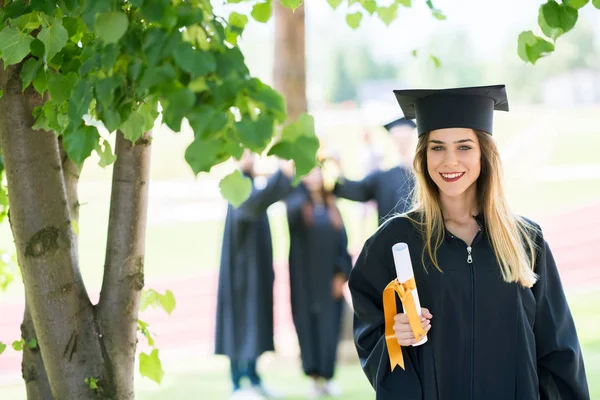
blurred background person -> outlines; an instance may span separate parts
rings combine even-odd
[[[290,192],[293,166],[290,162],[282,162],[279,170],[270,177],[263,188],[255,185],[255,156],[247,149],[238,164],[242,173],[254,182],[250,197],[237,208],[228,205],[222,246],[217,301],[215,344],[215,354],[229,356],[233,394],[232,398],[256,399],[274,396],[264,386],[257,370],[257,361],[260,355],[268,351],[274,351],[273,328],[273,285],[274,281],[273,254],[267,207],[283,198]],[[251,383],[251,388],[242,388],[242,381],[246,377]]]
[[[344,225],[333,195],[325,190],[320,168],[314,168],[286,200],[290,239],[289,265],[292,315],[299,343],[303,372],[313,379],[309,397],[315,398],[321,395],[339,396],[342,392],[332,381],[334,374],[343,307],[343,289],[351,269],[351,259],[347,249],[348,241]]]
[[[396,213],[404,213],[410,206],[410,199],[414,185],[414,181],[411,164],[412,160],[411,154],[414,149],[414,142],[413,133],[416,126],[414,122],[400,118],[389,123],[384,126],[391,136],[395,144],[398,156],[398,165],[388,170],[377,169],[358,182],[345,179],[343,174],[339,177],[333,191],[336,196],[350,200],[364,202],[373,200],[377,203],[378,215],[378,223],[380,224],[388,217]]]

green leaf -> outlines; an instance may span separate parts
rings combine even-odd
[[[319,147],[319,141],[316,137],[314,131],[314,121],[313,117],[307,114],[302,114],[297,121],[289,124],[284,129],[281,136],[281,141],[273,146],[268,153],[270,155],[276,155],[282,158],[295,161],[296,169],[296,179],[308,173],[316,165],[316,153]]]
[[[2,342],[0,342],[0,355],[4,352],[7,346],[7,345]]]
[[[176,300],[171,290],[166,290],[164,296],[153,289],[148,289],[143,292],[140,305],[140,310],[143,311],[150,306],[156,307],[160,307],[166,312],[170,315],[175,308],[176,304]]]
[[[176,301],[172,291],[168,290],[166,290],[165,294],[160,296],[159,298],[159,302],[164,311],[168,314],[171,315],[172,311],[175,309],[176,305]]]
[[[185,71],[189,73],[194,77],[202,76],[216,71],[216,59],[212,53],[198,50],[193,48],[192,45],[186,42],[182,42],[177,45],[173,51],[173,54],[176,64]]]
[[[68,40],[68,32],[63,26],[61,21],[57,19],[50,25],[43,28],[37,37],[45,46],[45,59],[46,63],[50,63],[54,56],[60,52],[65,46]]]
[[[51,97],[58,105],[66,101],[71,97],[71,93],[79,77],[74,73],[72,72],[66,75],[58,74],[50,74],[48,81],[48,90]]]
[[[396,0],[397,3],[401,4],[405,7],[410,8],[412,5],[412,0]]]
[[[35,39],[31,42],[30,46],[31,54],[36,57],[40,59],[44,58],[45,52],[45,47],[43,43],[39,39]]]
[[[219,184],[220,191],[223,197],[236,208],[242,204],[250,195],[252,190],[252,183],[250,179],[242,175],[241,171],[237,170],[222,179]]]
[[[191,143],[186,150],[185,155],[185,159],[192,169],[195,175],[199,174],[201,172],[209,172],[211,168],[224,158],[226,155],[222,154],[224,143],[222,139],[210,137],[212,138],[202,139],[198,138]]]
[[[572,29],[575,25],[578,18],[578,13],[576,9],[563,5],[557,3],[553,0],[549,0],[547,3],[541,6],[540,10],[547,25],[551,28],[560,28],[565,33]]]
[[[600,0],[592,0],[592,3],[595,8],[600,9]]]
[[[140,90],[144,90],[167,83],[172,82],[176,78],[177,74],[176,70],[171,64],[166,64],[159,67],[150,67],[145,70],[141,79],[138,89]]]
[[[22,339],[18,341],[13,341],[12,346],[12,348],[16,351],[22,351],[24,347],[25,343],[23,339]]]
[[[22,61],[30,52],[30,45],[33,40],[33,38],[27,34],[20,32],[17,28],[8,27],[0,31],[0,55],[4,62],[5,68],[9,65],[16,64]]]
[[[313,169],[316,164],[316,154],[319,147],[319,140],[315,137],[300,136],[294,143],[286,142],[280,142],[274,145],[270,150],[268,154],[271,155],[275,155],[281,158],[289,160],[294,160],[296,169],[296,177],[298,178],[307,174]]]
[[[43,67],[39,69],[34,79],[33,80],[33,85],[35,89],[38,93],[43,94],[47,89],[47,73],[44,67]]]
[[[245,15],[236,12],[232,12],[229,16],[228,21],[230,25],[236,26],[243,29],[246,25],[248,22],[248,17]]]
[[[280,1],[283,6],[287,8],[291,8],[293,10],[297,9],[302,3],[303,0],[280,0]]]
[[[525,31],[520,34],[518,38],[518,54],[521,59],[527,62],[531,62],[533,64],[540,58],[545,56],[553,51],[555,46],[551,43],[533,34],[533,31]]]
[[[29,58],[23,65],[20,75],[23,85],[23,91],[29,86],[37,74],[39,69],[42,65],[41,61],[34,58]]]
[[[120,80],[117,76],[114,76],[99,80],[95,85],[96,97],[97,99],[103,107],[108,108],[112,105],[114,100],[113,98],[115,89],[120,86]]]
[[[188,84],[188,88],[194,92],[194,93],[198,93],[203,92],[209,90],[206,77],[202,76],[198,77],[193,80]]]
[[[52,15],[56,8],[55,2],[53,2],[45,0],[30,0],[29,2],[32,9],[35,10],[40,11],[46,14],[47,15]]]
[[[377,2],[374,0],[360,0],[360,2],[363,8],[371,15],[373,15],[377,9]]]
[[[433,55],[430,55],[430,59],[433,63],[435,67],[436,68],[440,68],[442,64],[441,60],[437,57]]]
[[[343,1],[344,0],[327,0],[329,4],[334,10],[338,8],[336,7],[339,7]]]
[[[432,14],[436,19],[441,20],[446,20],[446,18],[445,14],[443,14],[441,10],[435,9],[436,10],[432,10]]]
[[[4,7],[3,11],[0,7],[0,13],[1,21],[0,25],[4,26],[4,22],[8,19],[13,19],[11,18],[17,17],[26,13],[27,12],[27,8],[24,0],[15,0],[9,3],[10,2],[4,2],[3,7]]]
[[[85,378],[84,381],[89,387],[89,388],[93,390],[97,390],[98,388],[98,384],[97,386],[98,381],[96,378],[92,377],[87,377],[89,378]]]
[[[138,113],[143,117],[144,121],[143,126],[144,132],[149,131],[153,128],[156,120],[159,114],[157,110],[157,104],[148,102],[141,105],[139,109],[138,108]]]
[[[273,126],[274,122],[272,117],[264,114],[261,114],[256,122],[251,120],[250,118],[244,118],[240,121],[236,123],[236,127],[243,145],[253,151],[258,153],[262,152],[269,143],[273,134]]]
[[[564,4],[575,9],[579,9],[586,5],[590,1],[588,0],[563,0],[563,4]]]
[[[79,234],[79,226],[77,220],[73,219],[72,221],[71,219],[71,226],[74,233],[77,237]]]
[[[361,12],[354,12],[356,13],[348,14],[346,16],[346,21],[349,26],[353,29],[354,29],[358,28],[361,22],[363,17]]]
[[[136,112],[132,112],[129,116],[127,120],[121,125],[121,130],[125,137],[127,139],[134,143],[144,134],[145,121],[143,116]]]
[[[37,338],[31,338],[27,343],[27,347],[30,349],[36,349],[38,346]]]
[[[297,121],[291,123],[284,127],[281,137],[282,141],[291,142],[296,141],[299,137],[304,136],[314,136],[315,127],[314,126],[314,118],[307,114],[303,114],[298,117]]]
[[[138,319],[138,328],[137,328],[147,339],[149,346],[155,347],[154,346],[154,339],[152,338],[151,333],[148,328],[149,324],[143,321]]]
[[[4,91],[2,90],[0,90],[0,99],[3,97],[4,93]]]
[[[269,86],[254,78],[251,82],[253,87],[250,90],[249,97],[258,104],[262,104],[264,110],[266,110],[275,117],[276,122],[282,123],[287,119],[286,110],[286,102],[282,95]]]
[[[168,96],[163,112],[165,123],[175,132],[179,132],[181,129],[181,121],[189,110],[194,106],[196,99],[195,95],[189,88],[183,88]]]
[[[166,12],[166,8],[171,6],[171,0],[145,0],[143,6],[141,9],[143,16],[149,21],[154,22],[161,21]]]
[[[102,145],[99,143],[96,144],[95,150],[98,155],[100,159],[98,165],[103,168],[107,167],[115,162],[117,157],[113,152],[110,144],[107,140],[102,140]]]
[[[126,15],[121,12],[107,12],[96,15],[95,32],[105,44],[116,43],[123,37],[127,30],[129,22]]]
[[[111,71],[120,53],[120,48],[115,44],[107,44],[104,49],[101,56],[101,62],[102,66],[105,71]]]
[[[68,108],[68,116],[73,121],[77,121],[83,117],[88,111],[90,103],[93,97],[92,87],[89,81],[80,78],[73,89]]]
[[[264,23],[268,22],[271,17],[272,13],[272,6],[270,1],[263,3],[258,3],[254,5],[251,12],[251,16],[258,22]]]
[[[544,35],[555,40],[565,32],[560,28],[553,28],[549,26],[544,17],[544,13],[542,12],[543,8],[540,7],[538,15],[538,24],[542,31]]]
[[[19,16],[18,18],[11,19],[10,25],[13,27],[18,27],[22,30],[33,30],[39,28],[41,25],[41,21],[40,14],[36,11]]]
[[[141,375],[150,379],[160,384],[164,375],[160,359],[158,350],[154,349],[150,355],[142,352],[140,355],[140,366],[139,370]]]
[[[382,22],[389,26],[397,17],[398,7],[397,3],[393,3],[393,4],[387,7],[379,7],[377,11],[377,15],[378,15]]]
[[[68,129],[64,135],[63,142],[67,153],[70,159],[74,161],[78,165],[82,165],[86,158],[90,156],[92,152],[95,148],[99,140],[100,136],[96,127],[82,124],[74,129]]]

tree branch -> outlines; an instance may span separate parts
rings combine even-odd
[[[26,386],[27,399],[36,400],[53,400],[50,386],[40,350],[39,345],[32,349],[26,345],[23,349],[22,372],[22,376]],[[34,338],[37,340],[33,322],[27,301],[25,305],[24,319],[21,328],[21,335],[27,344]]]
[[[54,398],[69,399],[85,399],[90,397],[90,389],[81,383],[87,376],[103,376],[103,364],[93,317],[93,309],[79,272],[75,242],[72,231],[56,136],[53,132],[35,131],[31,129],[34,122],[31,111],[44,100],[30,87],[23,93],[19,76],[20,65],[6,67],[0,62],[0,89],[4,90],[4,95],[0,100],[0,144],[3,150],[10,205],[10,218],[25,288],[28,308],[31,314],[38,342]]]
[[[140,297],[144,282],[144,264],[149,174],[150,170],[151,136],[149,131],[133,145],[129,140],[125,139],[122,133],[118,131],[115,152],[117,156],[113,172],[111,200],[104,275],[98,310],[98,319],[105,335],[103,340],[112,364],[119,365],[120,373],[114,377],[117,389],[116,397],[120,399],[133,398],[133,382],[137,336],[137,323]]]

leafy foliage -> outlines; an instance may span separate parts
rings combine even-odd
[[[35,2],[14,0],[4,8],[0,32],[0,56],[6,66],[22,62],[21,77],[24,90],[31,86],[41,94],[48,93],[48,101],[34,110],[35,124],[33,128],[54,131],[62,137],[68,156],[80,166],[94,150],[99,154],[102,167],[115,161],[112,150],[98,132],[98,127],[104,126],[109,132],[122,131],[126,138],[134,142],[154,126],[160,104],[163,122],[174,131],[180,131],[183,119],[189,120],[196,136],[184,156],[194,173],[207,172],[214,166],[232,158],[240,158],[244,147],[261,154],[271,145],[276,127],[286,122],[285,102],[276,91],[250,75],[242,54],[236,44],[248,21],[248,16],[237,12],[231,13],[227,21],[215,15],[209,0],[171,1],[162,0],[112,1],[82,0]],[[271,0],[254,5],[250,16],[265,23],[273,13]],[[224,192],[237,201],[246,188],[235,187]],[[299,0],[289,1],[285,5],[294,8],[301,4]]]
[[[137,329],[147,340],[149,346],[154,350],[149,354],[142,352],[140,356],[139,370],[140,374],[160,384],[164,375],[158,351],[155,346],[155,342],[149,329],[149,324],[143,321],[138,319]],[[163,295],[153,289],[143,291],[139,310],[143,311],[150,306],[161,308],[170,315],[176,306],[175,298],[172,292],[168,289]]]
[[[551,40],[551,42],[542,37],[537,36],[531,31],[522,32],[519,36],[518,41],[518,54],[520,58],[526,62],[534,64],[541,58],[550,54],[554,51],[557,39],[574,28],[577,22],[579,14],[579,10],[590,2],[589,0],[564,0],[560,3],[554,0],[548,0],[540,6],[538,14],[538,26],[545,37]],[[592,0],[593,7],[600,9],[600,0]]]
[[[149,306],[158,307],[162,308],[169,316],[176,306],[176,302],[175,298],[173,294],[170,290],[167,290],[164,295],[159,293],[153,289],[148,289],[143,292],[140,306],[140,310],[143,311]]]

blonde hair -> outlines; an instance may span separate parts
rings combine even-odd
[[[526,287],[532,287],[537,279],[534,269],[536,258],[535,234],[539,233],[537,228],[523,218],[513,214],[510,210],[505,197],[502,179],[502,166],[497,147],[491,135],[485,132],[475,130],[481,150],[481,171],[477,183],[477,200],[484,218],[486,231],[490,239],[497,261],[500,266],[503,278],[507,282],[517,282]],[[435,267],[441,271],[437,257],[437,252],[444,239],[445,228],[440,204],[439,189],[430,176],[427,167],[427,148],[429,133],[420,135],[413,164],[417,181],[413,196],[413,207],[411,211],[420,216],[419,220],[408,217],[420,227],[423,233],[424,244],[422,259],[424,266],[426,253]]]

